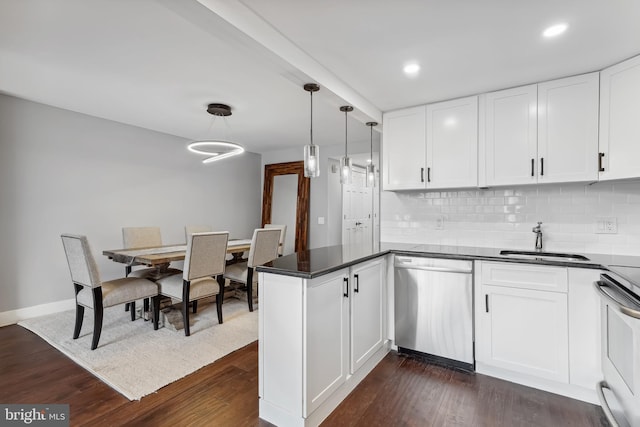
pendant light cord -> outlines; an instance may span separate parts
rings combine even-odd
[[[310,112],[311,110],[310,119],[310,145],[313,145],[313,91],[310,91]]]
[[[349,111],[345,110],[345,157],[348,157],[348,145],[347,128],[347,116],[348,112]]]

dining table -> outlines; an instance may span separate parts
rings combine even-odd
[[[142,265],[155,268],[156,272],[149,278],[158,279],[165,275],[170,263],[176,261],[184,261],[187,247],[186,243],[143,248],[103,250],[103,254],[114,261],[131,266]],[[227,249],[227,253],[233,254],[235,262],[239,260],[244,252],[249,251],[251,246],[251,239],[232,239],[228,241]]]

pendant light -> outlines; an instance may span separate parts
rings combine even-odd
[[[228,141],[213,139],[202,139],[190,143],[187,147],[188,150],[194,153],[209,156],[201,162],[206,164],[241,154],[245,151],[241,145]],[[207,112],[214,116],[210,129],[213,125],[216,117],[227,117],[232,114],[231,109],[227,104],[212,103],[207,106]]]
[[[310,92],[310,144],[304,146],[304,177],[317,177],[320,175],[319,154],[319,147],[313,143],[313,92],[316,92],[320,89],[318,85],[313,83],[308,83],[303,86],[304,90]]]
[[[348,112],[353,111],[353,106],[341,106],[339,110],[345,113],[345,155],[341,159],[341,173],[340,180],[341,184],[352,184],[352,160],[348,156],[348,137],[347,130]]]
[[[371,132],[370,141],[370,154],[371,164],[367,165],[366,172],[366,186],[372,188],[376,186],[376,169],[373,160],[373,127],[379,124],[376,122],[367,122],[366,125],[370,127],[370,134]]]

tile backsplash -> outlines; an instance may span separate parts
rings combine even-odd
[[[523,249],[534,249],[535,235],[532,230],[538,221],[542,221],[544,250],[590,253],[640,255],[640,182],[626,182],[583,184],[560,184],[452,191],[418,191],[396,192],[382,191],[381,196],[381,241],[423,244],[435,244]],[[596,220],[603,217],[617,220],[617,234],[596,234]]]

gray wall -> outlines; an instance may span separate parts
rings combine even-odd
[[[0,247],[0,312],[73,298],[73,291],[60,237],[61,232],[87,234],[104,280],[123,276],[124,268],[101,255],[102,250],[122,247],[121,227],[126,226],[160,226],[165,243],[184,242],[184,225],[189,224],[210,224],[216,228],[230,231],[232,238],[250,238],[253,229],[259,225],[261,208],[261,157],[251,152],[222,162],[203,165],[198,157],[185,149],[186,140],[180,138],[11,97],[0,94]]]

